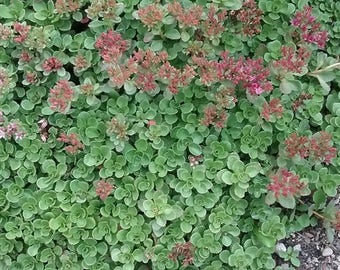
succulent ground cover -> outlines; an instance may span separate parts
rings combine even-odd
[[[202,269],[210,270],[231,269],[283,269],[277,262],[286,262],[293,270],[301,264],[294,249],[278,250],[277,244],[289,236],[320,225],[330,244],[340,229],[340,211],[337,199],[340,182],[340,74],[339,69],[340,5],[339,1],[275,0],[196,0],[157,1],[153,0],[26,0],[1,0],[0,8],[0,269],[21,270],[50,269],[91,270]]]

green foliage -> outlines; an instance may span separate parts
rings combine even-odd
[[[339,222],[333,199],[340,184],[340,161],[338,148],[340,144],[340,76],[339,67],[340,7],[338,1],[309,1],[316,19],[329,34],[325,49],[298,39],[301,32],[290,24],[295,13],[304,9],[308,1],[299,0],[247,1],[236,0],[160,1],[143,0],[89,1],[2,0],[0,7],[0,269],[127,270],[205,269],[209,270],[232,269],[274,269],[276,265],[273,255],[276,243],[294,232],[316,224],[318,216],[322,218],[330,241]],[[330,163],[323,159],[312,161],[299,155],[289,156],[286,140],[293,133],[310,138],[321,130],[331,135],[330,145],[314,145],[316,153],[331,155]],[[283,168],[294,171],[304,185],[299,194],[278,195],[267,188],[276,172]],[[283,58],[283,46],[305,47],[310,56],[302,65],[300,72],[283,72],[274,64]],[[298,251],[290,248],[277,255],[299,268]],[[257,85],[260,80],[273,86],[267,92]],[[65,111],[54,109],[54,102],[67,103]],[[69,82],[72,93],[67,93],[64,81]],[[179,248],[189,243],[193,248],[188,250]],[[277,99],[281,108],[269,105]],[[171,256],[174,250],[178,253],[176,259]],[[230,53],[222,59],[222,51]],[[254,94],[248,89],[262,92]]]

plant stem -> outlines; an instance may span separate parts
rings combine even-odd
[[[340,69],[340,62],[338,62],[333,64],[332,64],[321,69],[317,70],[307,73],[309,75],[315,75],[323,72],[324,71],[328,70],[329,69],[337,68],[338,66]]]
[[[326,217],[319,213],[313,210],[312,209],[312,213],[317,217],[323,220],[328,220]],[[300,199],[297,200],[302,204],[306,204]]]

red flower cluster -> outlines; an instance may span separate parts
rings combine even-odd
[[[309,142],[309,150],[310,154],[309,155],[315,160],[319,160],[327,164],[329,164],[333,158],[335,158],[337,154],[337,150],[335,147],[331,147],[332,143],[332,135],[324,131],[322,131],[313,135]]]
[[[271,182],[267,187],[268,190],[274,193],[274,195],[277,199],[280,195],[285,197],[290,196],[298,196],[305,185],[304,183],[300,182],[299,176],[296,175],[290,172],[286,169],[282,169],[276,174],[271,177]]]
[[[257,6],[255,1],[253,0],[246,0],[243,4],[241,9],[239,9],[236,13],[236,19],[240,22],[242,22],[243,27],[242,31],[244,35],[251,36],[260,33],[261,17],[263,13]]]
[[[14,31],[18,34],[15,38],[14,36],[14,41],[18,43],[22,43],[27,39],[29,32],[31,28],[31,26],[30,25],[26,25],[18,22],[15,22],[13,25]]]
[[[195,76],[196,72],[195,72],[193,67],[188,65],[187,64],[181,72],[181,70],[174,67],[168,62],[167,62],[161,66],[158,72],[160,72],[158,74],[161,79],[166,79],[168,84],[168,88],[170,92],[174,94],[178,93],[178,88],[180,87],[188,86],[191,80]]]
[[[57,13],[61,14],[66,13],[70,13],[75,11],[79,9],[80,8],[80,4],[79,0],[56,0],[55,4],[55,8],[57,12]]]
[[[43,62],[42,67],[44,71],[51,72],[56,71],[62,68],[63,64],[62,63],[58,58],[54,57],[50,57]]]
[[[262,117],[267,121],[269,121],[271,115],[275,115],[277,118],[281,118],[283,113],[283,107],[280,102],[280,99],[276,98],[273,98],[268,104],[266,101],[263,105],[263,107],[261,113]]]
[[[96,194],[99,196],[101,200],[105,200],[111,193],[114,187],[111,183],[107,182],[104,180],[100,180],[96,185]]]
[[[299,136],[295,133],[292,134],[285,140],[286,148],[289,157],[293,157],[298,154],[302,158],[306,158],[308,157],[315,161],[318,160],[327,164],[329,164],[332,159],[336,157],[336,148],[331,146],[332,144],[331,138],[332,138],[331,134],[324,131],[320,131],[312,136],[310,139],[304,136]]]
[[[176,261],[180,255],[184,257],[182,262],[183,266],[186,266],[193,263],[194,249],[194,248],[191,242],[187,242],[183,243],[176,243],[171,252],[168,256],[168,258],[174,261]]]
[[[20,56],[19,60],[26,63],[30,62],[32,59],[32,57],[30,53],[26,51],[23,51],[20,55]]]
[[[304,47],[300,47],[297,51],[292,47],[288,46],[283,46],[281,49],[282,58],[278,60],[273,63],[273,67],[281,70],[285,72],[300,73],[302,72],[302,68],[306,65],[309,57],[310,57],[311,53],[308,49]]]
[[[142,23],[150,28],[151,28],[161,22],[164,16],[164,14],[162,10],[159,6],[159,5],[154,4],[150,4],[144,8],[139,9],[137,13]]]
[[[299,37],[308,43],[312,43],[317,45],[321,49],[325,47],[326,42],[328,38],[328,33],[325,31],[321,31],[321,27],[320,23],[316,22],[316,17],[312,15],[312,7],[308,6],[304,6],[302,11],[297,11],[294,17],[291,22],[291,24],[295,27],[299,28],[301,32]]]
[[[50,105],[51,110],[58,111],[64,114],[67,110],[73,97],[74,92],[73,91],[71,87],[69,82],[65,80],[59,80],[54,88],[51,89],[49,95],[48,101]]]
[[[62,142],[69,144],[69,145],[64,148],[65,151],[71,154],[74,154],[79,150],[84,148],[84,146],[79,140],[77,136],[77,134],[72,133],[68,135],[62,132],[59,138],[57,138],[57,141]]]
[[[204,117],[201,121],[201,124],[205,126],[208,126],[213,124],[216,128],[221,128],[225,127],[225,124],[227,117],[226,113],[222,110],[218,110],[216,106],[214,105],[210,105],[212,106],[207,106],[204,111]]]
[[[76,57],[75,55],[74,62],[73,61],[75,70],[79,71],[80,70],[87,68],[89,64],[88,64],[87,60],[83,55],[79,54]]]
[[[295,111],[302,105],[304,100],[307,100],[312,98],[312,95],[310,94],[303,93],[293,102],[292,109]]]
[[[247,89],[249,93],[253,95],[257,94],[258,95],[264,92],[268,92],[272,90],[272,84],[266,79],[270,75],[270,71],[262,66],[263,59],[256,59],[258,60],[240,58],[236,60],[229,56],[229,53],[226,51],[221,53],[222,60],[216,63],[216,67],[217,77],[220,80],[228,80],[232,82],[236,85],[240,83],[243,87]]]
[[[109,63],[113,61],[116,62],[122,54],[124,52],[128,49],[128,44],[126,40],[122,39],[121,35],[118,33],[111,30],[109,30],[105,33],[102,33],[96,41],[95,46],[95,48],[99,49],[101,55],[104,60],[104,61]]]
[[[18,124],[14,122],[11,122],[6,125],[2,126],[0,126],[0,139],[5,138],[3,139],[8,139],[15,138],[15,140],[20,140],[26,135]],[[1,125],[5,122],[2,112],[0,112],[0,125]]]
[[[291,158],[295,156],[295,155],[299,155],[301,158],[305,158],[308,157],[309,153],[309,150],[308,145],[309,141],[308,137],[304,136],[299,136],[295,133],[293,133],[285,140],[286,148],[287,153],[288,151],[288,156]]]
[[[217,12],[217,10],[215,6],[214,5],[210,5],[207,15],[207,19],[203,21],[202,26],[204,34],[211,39],[217,37],[225,31],[224,22],[225,19],[227,15],[227,10],[223,10],[219,12]]]
[[[169,4],[168,6],[168,10],[171,15],[172,15],[176,18],[180,25],[180,27],[194,27],[199,25],[203,12],[203,7],[195,4],[191,6],[188,10],[184,11],[183,7],[181,5],[178,1],[174,1],[174,2]]]

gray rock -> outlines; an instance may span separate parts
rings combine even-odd
[[[325,257],[331,256],[333,254],[333,250],[331,248],[327,247],[325,247],[322,252],[322,255]]]

